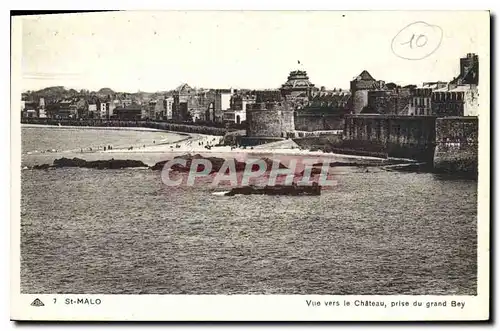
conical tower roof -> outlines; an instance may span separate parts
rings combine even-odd
[[[364,81],[370,80],[374,81],[375,79],[371,76],[369,72],[365,70],[363,70],[359,75],[355,77],[355,80],[366,80]]]

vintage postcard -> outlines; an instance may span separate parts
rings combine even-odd
[[[12,122],[11,319],[22,321],[446,321],[489,320],[490,58],[490,13],[486,11],[119,11],[109,12],[12,16]]]

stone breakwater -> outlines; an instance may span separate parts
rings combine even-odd
[[[203,125],[197,125],[193,123],[188,124],[167,122],[147,121],[132,121],[110,120],[93,119],[85,120],[57,119],[23,118],[21,122],[23,124],[31,124],[60,126],[76,126],[80,127],[84,126],[93,127],[105,127],[109,128],[128,127],[146,128],[178,132],[193,133],[222,136],[226,134],[229,130],[221,127],[214,127]]]

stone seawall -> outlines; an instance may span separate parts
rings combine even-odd
[[[294,118],[295,126],[295,130],[302,131],[314,131],[337,130],[342,130],[344,126],[344,122],[343,115],[335,114],[308,113],[296,112],[295,119]]]
[[[432,116],[408,116],[386,115],[375,115],[367,114],[365,115],[346,115],[342,146],[343,148],[374,153],[384,153],[391,157],[414,159],[431,163],[434,155],[435,137],[435,125],[436,117]]]
[[[72,126],[106,127],[138,127],[156,129],[168,131],[214,135],[224,136],[228,131],[228,129],[198,125],[149,121],[131,121],[109,120],[80,120],[58,119],[51,119],[28,118],[20,120],[22,124],[28,124]]]
[[[438,118],[436,121],[436,146],[434,156],[434,168],[437,172],[452,173],[458,172],[477,173],[478,169],[478,117],[456,117]]]
[[[387,157],[407,158],[426,162],[429,166],[433,164],[433,171],[445,173],[458,173],[477,174],[478,166],[478,117],[452,117],[438,118],[430,116],[403,116],[381,115],[347,115],[342,138],[338,134],[302,137],[293,139],[301,148],[306,149],[345,154]]]
[[[329,153],[334,153],[350,155],[368,156],[385,158],[388,156],[386,152],[382,147],[378,148],[374,148],[371,144],[371,148],[362,148],[358,145],[354,145],[350,142],[343,140],[341,134],[330,134],[326,135],[310,136],[293,138],[293,141],[302,149],[313,151],[321,151]]]

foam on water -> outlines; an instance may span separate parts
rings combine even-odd
[[[220,191],[216,192],[212,192],[213,195],[220,196],[226,196],[224,195],[228,193],[231,191]]]

